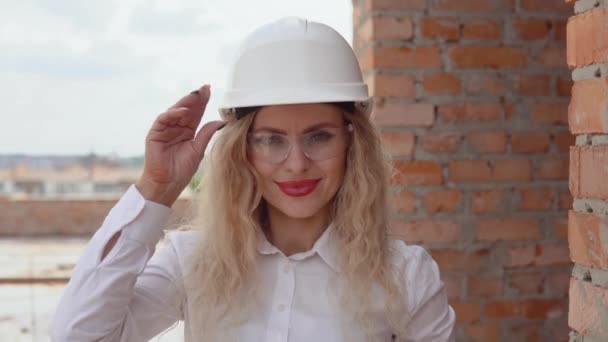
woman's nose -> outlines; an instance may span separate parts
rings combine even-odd
[[[284,165],[290,172],[295,173],[302,173],[306,171],[310,166],[311,160],[306,155],[298,143],[294,143],[288,155],[286,160],[284,161]]]

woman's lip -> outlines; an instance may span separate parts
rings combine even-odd
[[[294,197],[302,197],[307,195],[313,192],[316,188],[321,179],[309,179],[305,180],[300,180],[280,182],[275,182],[284,193],[289,196]]]

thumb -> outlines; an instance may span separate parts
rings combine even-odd
[[[226,122],[220,121],[212,121],[205,124],[199,131],[196,136],[194,140],[194,146],[200,156],[202,156],[206,148],[214,133],[221,128],[226,124]]]

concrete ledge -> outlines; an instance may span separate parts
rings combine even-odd
[[[576,14],[579,14],[592,9],[597,8],[607,8],[608,6],[608,0],[580,0],[575,3],[574,10]]]
[[[589,282],[596,286],[604,288],[608,288],[608,270],[597,269],[582,265],[578,264],[575,264],[572,271],[572,277],[578,280]]]

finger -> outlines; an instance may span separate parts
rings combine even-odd
[[[172,126],[181,124],[179,123],[187,120],[190,115],[190,110],[184,106],[179,108],[171,109],[159,115],[155,121],[152,128],[164,128],[168,126]],[[185,124],[180,126],[186,126]]]
[[[194,137],[194,130],[189,128],[175,127],[169,127],[160,131],[151,130],[146,139],[150,142],[159,142],[164,143],[170,145],[181,142],[186,140],[191,141]]]
[[[205,105],[209,98],[210,92],[210,85],[204,85],[198,89],[193,91],[179,100],[172,106],[168,109],[172,109],[181,107],[185,107],[193,109],[201,109]]]
[[[200,129],[195,138],[194,142],[194,146],[199,154],[199,156],[203,154],[206,148],[214,133],[225,125],[226,123],[222,121],[213,121],[206,124]]]

